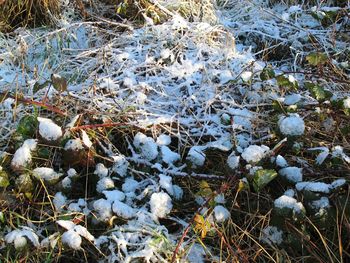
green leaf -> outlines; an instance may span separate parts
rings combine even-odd
[[[261,73],[260,74],[260,79],[263,81],[271,79],[275,77],[275,73],[272,68],[268,67],[265,67]]]
[[[253,186],[256,192],[258,192],[262,189],[278,175],[276,171],[272,169],[263,169],[255,172],[253,179]]]
[[[43,82],[45,83],[40,84],[38,80],[34,85],[33,88],[33,93],[35,93],[44,88],[51,82],[48,81]]]
[[[9,182],[8,175],[5,171],[1,170],[3,171],[0,171],[0,187],[5,188],[10,184]]]
[[[316,53],[312,53],[307,56],[306,55],[306,59],[310,65],[315,66],[319,66],[325,64],[328,60],[328,58],[326,54],[325,53],[315,52]]]
[[[306,81],[305,86],[311,93],[312,97],[313,97],[320,102],[322,102],[331,98],[333,95],[330,91],[326,90],[322,87],[317,85],[318,84],[309,83],[311,82],[307,82]]]
[[[276,77],[277,82],[278,86],[286,88],[291,89],[297,90],[298,88],[298,83],[295,79],[295,81],[291,81],[291,79],[283,75],[280,75]]]
[[[67,81],[65,78],[57,74],[52,74],[51,77],[51,82],[53,86],[58,92],[62,92],[66,91],[68,86]]]
[[[24,137],[32,137],[34,136],[38,126],[38,119],[31,115],[26,115],[20,120],[17,128],[17,132]]]

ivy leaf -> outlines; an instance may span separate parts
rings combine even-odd
[[[322,102],[331,98],[334,95],[329,91],[324,89],[323,87],[319,86],[316,84],[308,82],[307,83],[306,81],[305,86],[311,93],[312,97],[313,97],[320,102]]]
[[[292,78],[292,76],[287,77],[283,75],[280,75],[276,77],[277,82],[278,86],[286,88],[291,89],[297,90],[298,88],[298,82]]]
[[[312,53],[306,56],[306,59],[310,65],[315,66],[319,66],[325,64],[328,60],[328,58],[326,54],[325,53],[315,52],[316,53]]]
[[[263,169],[255,172],[253,179],[253,186],[256,192],[258,192],[262,189],[278,175],[276,171],[272,169]]]
[[[20,120],[16,131],[24,137],[32,137],[34,136],[38,126],[38,123],[37,118],[31,115],[26,115]]]
[[[263,81],[271,79],[275,77],[275,73],[272,68],[268,67],[265,67],[261,73],[260,74],[260,79]]]

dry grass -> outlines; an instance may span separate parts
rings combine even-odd
[[[8,32],[14,30],[15,28],[28,26],[33,27],[39,26],[48,25],[52,24],[54,17],[60,15],[61,4],[59,0],[19,0],[15,1],[4,1],[0,6],[0,32]]]

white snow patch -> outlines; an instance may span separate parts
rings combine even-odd
[[[125,219],[129,219],[136,216],[136,212],[138,211],[128,205],[122,202],[115,200],[112,207],[113,212],[119,216]]]
[[[105,200],[107,199],[99,199],[93,202],[93,209],[97,212],[99,216],[97,217],[102,221],[106,221],[112,217],[112,210],[111,205],[112,207],[111,201]]]
[[[69,230],[64,233],[63,234],[61,238],[62,243],[65,244],[71,248],[75,250],[77,250],[81,249],[82,238],[81,237],[78,233],[71,229],[72,230]]]
[[[61,173],[58,173],[54,171],[54,169],[46,167],[38,167],[33,170],[33,176],[39,179],[41,179],[48,182],[54,182],[58,180],[62,175]]]
[[[163,218],[168,214],[169,214],[173,206],[171,201],[172,201],[170,197],[167,193],[161,192],[159,193],[153,193],[151,196],[150,201],[150,205],[151,211],[154,216],[159,218]]]
[[[159,182],[160,186],[164,189],[172,196],[174,195],[174,191],[172,182],[172,178],[169,176],[167,176],[163,174],[159,174],[159,178],[160,178]]]
[[[289,196],[283,195],[282,196],[275,200],[274,203],[275,207],[280,209],[287,208],[292,209],[294,212],[299,213],[304,210],[304,207],[302,203],[297,201],[295,198]]]
[[[108,177],[104,177],[102,178],[97,182],[96,189],[97,192],[101,193],[105,190],[110,189],[115,187],[114,181],[110,178]]]
[[[305,129],[305,125],[303,119],[297,114],[293,114],[288,117],[281,117],[278,123],[281,133],[287,136],[298,136],[303,134]]]
[[[214,214],[215,218],[218,223],[222,222],[228,219],[231,215],[229,211],[223,206],[222,205],[219,205],[215,206],[214,210]]]
[[[97,163],[95,169],[94,174],[98,175],[100,177],[98,178],[103,178],[108,176],[109,171],[108,168],[105,167],[104,164],[100,163]]]
[[[206,156],[202,150],[202,147],[197,146],[193,146],[189,151],[188,155],[187,155],[186,159],[191,162],[194,166],[199,167],[204,165]]]
[[[311,203],[311,206],[316,209],[324,209],[330,207],[330,203],[328,198],[326,197],[322,197],[318,200],[316,200]]]
[[[22,227],[22,229],[17,229],[10,232],[6,235],[4,239],[5,239],[6,243],[10,244],[13,243],[15,247],[15,249],[20,249],[26,246],[27,244],[27,240],[28,238],[35,247],[39,247],[40,245],[38,236],[34,233],[32,229],[27,227]]]
[[[330,191],[330,185],[322,182],[301,182],[296,184],[296,188],[298,191],[302,191],[302,190],[314,192],[325,193],[329,193]]]
[[[287,95],[284,100],[284,104],[287,105],[293,105],[297,103],[301,100],[302,96],[299,94],[290,94],[292,95]]]
[[[81,139],[77,138],[76,139],[72,139],[68,140],[64,147],[64,150],[68,150],[75,151],[79,150],[84,149]]]
[[[264,229],[263,228],[261,240],[262,241],[270,245],[273,243],[278,245],[282,243],[283,239],[283,231],[279,230],[277,227],[273,226],[269,226]]]
[[[82,140],[84,144],[87,148],[90,148],[93,144],[89,138],[89,137],[85,131],[83,130],[81,131],[82,135]]]
[[[256,163],[258,162],[268,154],[270,149],[266,146],[264,145],[260,146],[256,145],[251,145],[245,149],[241,155],[244,160],[248,162]]]
[[[235,154],[233,151],[228,157],[227,162],[228,166],[232,169],[234,170],[235,169],[239,166],[240,157],[235,155]]]
[[[154,139],[143,134],[139,132],[136,135],[134,138],[134,146],[140,150],[141,151],[141,155],[146,159],[150,161],[154,160],[158,155],[158,146],[154,140]]]
[[[162,159],[164,163],[171,164],[181,159],[179,154],[172,151],[171,150],[168,146],[162,145],[161,148]]]
[[[109,190],[111,191],[106,190],[104,191],[103,192],[103,193],[107,199],[107,200],[111,202],[118,201],[123,201],[125,198],[125,194],[122,192],[118,190]]]
[[[158,136],[156,143],[159,145],[169,145],[171,142],[171,138],[170,136],[165,134],[162,134]]]
[[[15,169],[16,170],[21,170],[31,163],[32,158],[31,151],[35,151],[37,144],[37,140],[31,139],[27,139],[20,148],[17,149],[11,161],[11,167]]]
[[[117,156],[112,156],[113,160],[114,160],[114,164],[113,165],[112,170],[119,175],[119,176],[124,177],[127,175],[127,171],[129,164],[124,155],[115,155]]]
[[[67,198],[60,192],[57,192],[54,197],[53,199],[53,203],[55,207],[55,208],[58,212],[62,211],[63,207],[65,206],[67,202]]]
[[[41,136],[43,138],[48,141],[55,141],[62,137],[62,131],[61,127],[56,124],[50,119],[45,118],[37,117],[37,119],[39,122],[39,133]]]
[[[288,166],[288,164],[284,157],[280,155],[279,154],[276,158],[276,165],[283,168]]]
[[[286,167],[279,170],[279,174],[284,177],[288,180],[295,183],[303,181],[302,180],[302,176],[303,178],[302,172],[302,168],[294,167]]]

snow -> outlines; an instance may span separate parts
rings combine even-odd
[[[74,178],[78,175],[75,169],[74,168],[70,168],[67,172],[67,175],[72,178]]]
[[[322,197],[318,200],[312,201],[311,206],[316,209],[324,209],[330,207],[330,203],[328,198],[326,197]]]
[[[61,192],[57,192],[54,197],[52,202],[53,202],[54,205],[56,210],[59,212],[62,211],[63,207],[65,206],[67,202],[67,199]]]
[[[292,114],[291,116],[285,117],[280,118],[279,122],[278,122],[281,133],[287,136],[299,136],[303,134],[305,130],[305,125],[303,119],[297,114]]]
[[[122,184],[122,188],[123,192],[133,192],[137,189],[139,188],[139,182],[137,181],[132,178],[126,178],[126,179],[123,185]]]
[[[335,189],[342,186],[346,183],[346,180],[342,178],[340,179],[338,179],[334,181],[331,183],[330,188]]]
[[[343,100],[343,105],[345,109],[350,109],[350,97],[347,97],[347,98]]]
[[[192,146],[194,147],[191,147],[186,158],[189,162],[191,162],[194,167],[199,167],[204,165],[206,156],[203,152],[201,147],[197,146]]]
[[[180,160],[180,156],[179,154],[172,151],[171,150],[168,146],[162,145],[161,147],[162,161],[168,164],[172,164],[177,161]]]
[[[268,226],[262,230],[262,234],[261,241],[262,241],[270,245],[275,244],[279,245],[280,244],[283,242],[283,231],[279,230],[277,227],[273,226]]]
[[[225,194],[219,194],[215,196],[214,201],[218,204],[225,204],[226,202],[224,195]]]
[[[314,192],[325,193],[329,193],[330,191],[329,186],[330,185],[322,182],[301,182],[296,184],[296,188],[298,191],[302,191],[302,190]]]
[[[63,174],[55,172],[52,168],[44,167],[38,167],[33,170],[33,176],[39,179],[41,179],[48,182],[54,182],[58,180],[62,175]]]
[[[162,134],[158,136],[157,139],[156,143],[159,145],[166,145],[166,146],[171,144],[171,138],[170,136],[165,134]]]
[[[241,75],[242,80],[246,82],[248,82],[252,77],[253,73],[249,71],[244,71]]]
[[[260,161],[262,159],[268,154],[270,149],[266,146],[264,145],[260,146],[256,145],[251,145],[245,149],[244,150],[241,156],[242,156],[243,159],[249,163],[256,163]]]
[[[228,166],[232,169],[234,170],[234,169],[238,168],[239,165],[240,157],[235,155],[235,152],[232,152],[228,157],[227,162]]]
[[[117,201],[123,201],[125,199],[125,195],[122,191],[116,190],[106,190],[102,192],[104,194],[108,201],[112,202]]]
[[[72,139],[68,140],[64,147],[64,150],[69,151],[67,150],[76,151],[83,149],[84,149],[82,142],[79,138],[75,138],[77,139]]]
[[[287,179],[288,181],[293,182],[295,183],[300,182],[303,180],[302,168],[294,167],[286,167],[279,170],[279,174]]]
[[[283,168],[288,166],[288,164],[284,157],[280,155],[279,154],[276,158],[276,165]]]
[[[114,182],[111,178],[107,177],[104,177],[102,178],[98,181],[96,186],[96,190],[98,193],[102,193],[105,190],[114,188],[115,186]]]
[[[172,182],[172,178],[169,176],[167,176],[163,174],[159,174],[159,185],[165,190],[172,196],[174,195],[174,191]]]
[[[66,189],[71,188],[72,182],[71,178],[68,176],[64,178],[61,182],[63,188]]]
[[[293,210],[295,213],[299,213],[303,211],[304,209],[304,207],[302,203],[297,201],[295,198],[286,195],[282,195],[282,196],[275,200],[274,202],[274,206],[281,209],[286,208]]]
[[[228,219],[231,215],[229,211],[223,206],[221,205],[216,205],[214,209],[214,215],[216,222],[220,223],[223,222]]]
[[[48,141],[56,141],[62,137],[62,131],[61,127],[56,124],[50,119],[40,117],[36,117],[39,122],[39,133],[43,139],[47,140]]]
[[[98,214],[98,218],[102,221],[106,221],[112,217],[112,210],[111,205],[112,207],[111,201],[106,200],[101,198],[93,202],[93,208]]]
[[[154,160],[158,155],[158,146],[154,140],[154,139],[143,134],[139,132],[140,133],[137,133],[134,139],[134,146],[140,150],[141,151],[141,155],[146,159],[150,161]]]
[[[119,176],[124,177],[125,177],[128,171],[129,164],[124,155],[114,155],[116,156],[112,156],[114,163],[112,168],[112,172],[113,171],[119,175]]]
[[[32,160],[32,157],[31,152],[35,150],[37,146],[37,140],[31,139],[27,139],[20,148],[17,149],[11,161],[11,167],[15,170],[22,170],[27,167],[26,166],[30,164]]]
[[[292,95],[287,95],[284,99],[284,104],[287,105],[293,105],[299,102],[302,98],[303,97],[299,94],[290,94]]]
[[[105,165],[101,163],[97,163],[95,169],[94,174],[98,175],[101,179],[108,176],[109,170],[104,166]]]
[[[151,213],[157,218],[163,218],[168,214],[171,212],[172,207],[173,207],[171,198],[170,197],[167,193],[161,192],[159,193],[153,193],[151,196],[150,201],[150,205]]]
[[[27,245],[27,240],[28,238],[35,247],[39,247],[40,245],[38,236],[33,231],[33,230],[27,227],[22,227],[22,229],[17,229],[10,232],[6,235],[4,239],[5,239],[6,243],[10,244],[13,243],[15,247],[15,249],[21,249]]]
[[[71,229],[72,230],[69,230],[64,233],[63,234],[61,238],[63,244],[64,244],[75,250],[77,250],[81,249],[82,238],[81,237],[78,233]]]
[[[138,211],[128,205],[122,202],[115,200],[113,203],[112,209],[114,213],[121,217],[125,219],[129,219],[136,216],[136,212]]]

